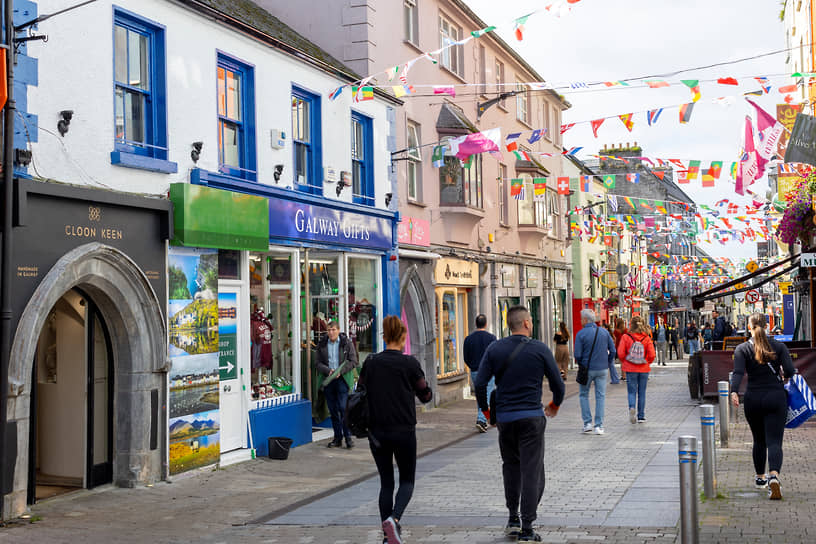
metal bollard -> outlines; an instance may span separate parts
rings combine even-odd
[[[721,447],[728,447],[729,429],[729,383],[725,381],[719,381],[718,384],[719,406],[720,418],[720,433]]]
[[[707,498],[714,498],[716,495],[716,459],[714,437],[715,418],[713,405],[706,404],[700,406],[700,412],[702,444],[702,458],[704,481],[704,493]]]
[[[698,526],[696,473],[697,463],[697,438],[693,436],[680,436],[678,440],[678,450],[680,485],[680,499],[681,519],[680,524],[682,544],[699,544]]]

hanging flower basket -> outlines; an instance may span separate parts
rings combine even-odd
[[[617,308],[620,302],[618,295],[611,295],[603,301],[603,307],[608,310],[608,309]]]
[[[806,236],[813,226],[812,196],[806,189],[797,193],[795,197],[790,200],[781,220],[777,228],[777,236],[783,243],[792,244],[801,238]],[[808,245],[806,241],[804,245]]]

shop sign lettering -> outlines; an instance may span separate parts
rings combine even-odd
[[[478,282],[478,263],[453,259],[444,258],[437,261],[435,272],[437,284],[462,285],[475,286]]]
[[[407,244],[417,246],[430,247],[430,223],[426,220],[410,217],[403,217],[398,226],[398,242],[401,244]]]

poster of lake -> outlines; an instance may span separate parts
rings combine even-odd
[[[218,372],[219,358],[219,352],[172,358],[172,367],[169,374],[170,380],[169,413],[170,418],[218,409],[219,405],[219,376]]]
[[[175,474],[189,470],[217,463],[220,455],[220,418],[218,409],[206,412],[169,419],[169,451],[170,473]]]

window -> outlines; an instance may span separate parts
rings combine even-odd
[[[417,0],[404,0],[404,23],[405,29],[404,39],[409,42],[418,47],[419,46],[418,33],[418,11]]]
[[[509,207],[508,200],[509,196],[507,186],[508,181],[507,178],[507,166],[503,164],[500,164],[499,171],[500,175],[499,182],[499,197],[500,219],[500,224],[505,225],[509,225]]]
[[[516,85],[516,91],[521,91],[516,96],[516,119],[530,125],[530,117],[528,97],[528,93],[526,87],[523,83],[517,82]]]
[[[482,155],[471,155],[469,166],[463,166],[457,157],[445,156],[444,164],[440,169],[440,205],[459,205],[483,208],[483,198]]]
[[[372,119],[356,112],[352,112],[351,121],[352,192],[353,199],[356,203],[374,206],[373,138]]]
[[[478,70],[479,93],[484,96],[487,92],[486,63],[486,48],[482,45],[478,45],[477,52]]]
[[[562,145],[562,139],[560,129],[560,120],[559,111],[556,106],[552,106],[552,113],[551,120],[553,127],[552,131],[554,144],[558,145]]]
[[[591,258],[589,261],[589,276],[590,294],[590,298],[595,299],[596,297],[596,275],[598,272],[595,267],[595,262]]]
[[[550,109],[548,104],[544,101],[542,108],[544,118],[545,138],[551,141],[553,140],[553,131],[550,120]]]
[[[167,161],[167,117],[165,67],[165,32],[164,27],[129,13],[116,9],[114,13],[114,132],[115,136],[114,153],[118,159],[121,155],[135,155],[159,160],[151,163],[152,167],[142,166],[150,169],[176,172],[175,163],[169,163],[164,166],[172,165],[172,170],[162,170],[157,161]],[[122,158],[112,162],[135,167]]]
[[[408,146],[407,157],[407,174],[408,200],[421,201],[421,196],[422,172],[420,142],[420,129],[419,125],[413,122],[409,121],[407,125],[408,133],[407,142]]]
[[[518,224],[521,226],[529,226],[546,227],[547,216],[546,215],[546,201],[534,201],[534,187],[533,178],[528,174],[523,174],[519,177],[523,178],[525,199],[518,201]]]
[[[500,61],[496,59],[495,68],[495,73],[496,91],[497,95],[505,92],[504,85],[504,64]],[[504,109],[506,109],[506,98],[499,101],[498,105]]]
[[[293,87],[291,98],[292,135],[294,158],[294,182],[299,190],[314,194],[322,195],[322,160],[321,151],[320,100],[318,96],[301,89]]]
[[[256,167],[254,93],[254,68],[219,52],[217,62],[218,124],[218,145],[219,171],[232,176],[254,181],[257,176]]]
[[[461,29],[453,23],[441,15],[439,18],[440,42],[440,48],[445,48],[441,53],[439,59],[439,64],[462,78],[464,73],[463,66],[463,45],[456,45],[452,47],[446,47],[451,44],[459,41],[462,33]]]
[[[549,209],[548,224],[551,231],[551,235],[557,238],[561,238],[561,225],[560,216],[559,197],[555,194],[549,194]]]

